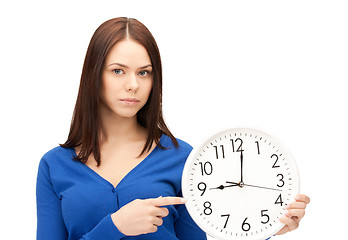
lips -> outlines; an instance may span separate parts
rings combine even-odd
[[[139,102],[140,102],[138,99],[134,98],[123,98],[125,99],[121,99],[121,103],[122,102],[127,105],[134,105],[138,103]]]

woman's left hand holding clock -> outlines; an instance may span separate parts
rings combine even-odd
[[[297,229],[302,218],[304,217],[305,213],[305,209],[307,205],[310,201],[309,197],[303,194],[298,194],[300,195],[295,196],[295,201],[291,203],[287,206],[287,210],[288,212],[284,215],[286,216],[281,217],[280,220],[285,226],[275,235],[281,235],[291,231]]]

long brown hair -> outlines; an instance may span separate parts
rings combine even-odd
[[[148,101],[137,114],[137,120],[139,124],[148,130],[148,137],[143,149],[139,156],[145,152],[150,150],[154,141],[160,148],[165,149],[159,142],[161,135],[164,134],[170,137],[175,147],[178,147],[178,142],[169,130],[165,123],[162,113],[162,70],[160,54],[155,40],[149,30],[141,23],[135,19],[122,17],[108,20],[98,27],[92,37],[88,47],[83,67],[78,95],[73,115],[69,134],[66,142],[59,145],[66,148],[81,146],[81,150],[74,159],[86,163],[89,157],[92,153],[99,167],[101,161],[99,140],[101,127],[101,123],[99,111],[101,82],[102,70],[104,66],[106,57],[112,47],[118,42],[126,38],[134,40],[145,47],[149,55],[153,70],[153,86]]]

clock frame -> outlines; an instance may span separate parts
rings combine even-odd
[[[184,167],[182,178],[182,185],[183,197],[187,199],[186,206],[189,213],[198,226],[209,235],[222,240],[232,240],[247,239],[252,240],[265,239],[279,231],[284,226],[279,220],[286,210],[285,206],[292,202],[294,197],[299,193],[300,184],[298,171],[295,161],[290,153],[279,140],[264,132],[255,129],[245,128],[234,128],[217,133],[206,140],[191,152]]]

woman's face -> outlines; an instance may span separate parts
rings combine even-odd
[[[101,107],[102,113],[110,113],[118,116],[127,118],[136,116],[137,112],[145,105],[151,92],[153,79],[151,61],[145,47],[133,40],[125,39],[115,44],[107,56],[105,62],[102,77],[101,97],[102,103]]]

